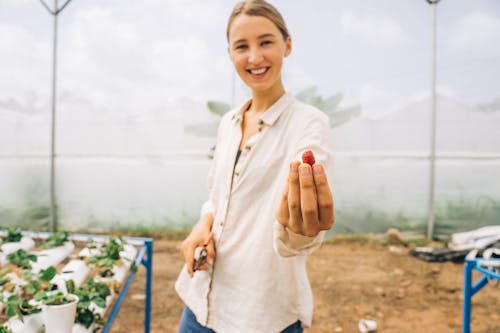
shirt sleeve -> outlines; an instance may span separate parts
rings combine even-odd
[[[316,114],[306,125],[300,137],[296,146],[297,148],[295,152],[299,161],[303,152],[307,150],[312,150],[315,156],[316,163],[321,163],[324,167],[327,177],[331,175],[331,164],[332,159],[330,150],[328,148],[328,139],[330,132],[329,122],[328,117],[316,109]],[[274,250],[281,256],[286,257],[304,255],[309,255],[320,247],[327,231],[321,231],[315,237],[310,237],[294,233],[280,224],[277,220],[274,221],[273,242]]]
[[[274,249],[280,256],[287,257],[303,255],[302,256],[308,255],[312,253],[321,246],[326,231],[321,231],[315,237],[311,237],[297,234],[284,227],[277,221],[274,222]]]

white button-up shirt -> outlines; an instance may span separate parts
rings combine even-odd
[[[197,271],[190,279],[185,266],[181,272],[175,286],[180,297],[193,312],[199,323],[212,329],[218,333],[278,333],[299,319],[307,328],[311,325],[313,306],[312,293],[306,271],[306,256],[319,247],[324,237],[324,231],[313,238],[295,234],[278,223],[275,218],[275,212],[280,201],[289,170],[289,163],[299,157],[304,150],[313,150],[317,162],[323,164],[327,173],[331,165],[331,155],[327,147],[329,129],[329,119],[322,111],[298,101],[288,92],[260,116],[259,132],[247,141],[235,166],[235,159],[242,136],[242,125],[243,113],[251,101],[225,114],[219,127],[215,155],[208,179],[209,187],[209,200],[202,206],[202,215],[211,212],[214,216],[213,230],[216,252],[215,263],[210,271]]]

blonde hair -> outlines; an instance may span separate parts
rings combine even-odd
[[[289,33],[283,18],[279,11],[273,6],[265,0],[245,0],[247,1],[242,1],[236,4],[229,18],[226,33],[228,42],[229,40],[229,34],[231,26],[235,18],[241,15],[256,16],[260,16],[268,19],[275,24],[276,27],[278,28],[282,35],[284,40],[285,40],[289,37]]]

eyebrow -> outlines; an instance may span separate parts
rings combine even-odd
[[[270,37],[275,37],[275,35],[271,33],[266,33],[264,34],[263,34],[257,37],[257,39],[262,39]],[[234,42],[233,45],[236,44],[243,43],[241,42],[246,42],[247,40],[243,38],[244,39],[240,39]]]

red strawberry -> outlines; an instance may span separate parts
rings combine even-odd
[[[315,164],[315,158],[313,152],[310,150],[306,150],[302,155],[302,159],[303,163],[306,163],[312,166],[313,165]]]

